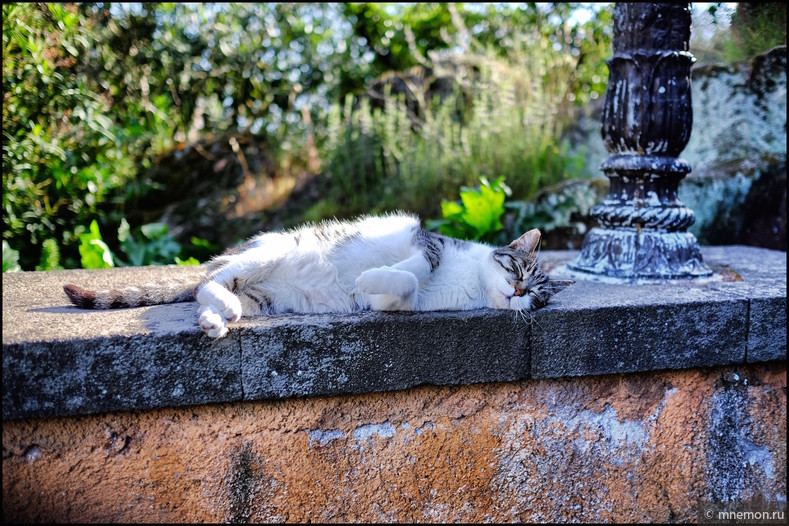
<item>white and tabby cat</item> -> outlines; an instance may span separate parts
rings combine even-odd
[[[419,218],[409,214],[398,213],[377,217],[363,217],[351,222],[328,221],[283,232],[262,233],[212,259],[207,265],[206,275],[200,283],[169,280],[111,290],[91,291],[65,284],[64,289],[72,303],[79,307],[101,309],[161,304],[195,300],[200,302],[198,324],[209,337],[219,338],[228,333],[228,324],[242,317],[279,313],[344,313],[362,310],[467,310],[481,308],[510,309],[523,312],[540,308],[554,295],[573,282],[552,280],[538,267],[535,252],[540,242],[540,232],[534,228],[507,246],[497,248],[481,243],[454,239],[421,229]]]

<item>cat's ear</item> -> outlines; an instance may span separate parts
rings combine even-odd
[[[511,248],[521,250],[531,254],[536,250],[539,245],[541,237],[541,232],[537,229],[532,229],[525,233],[509,245]]]
[[[552,295],[556,294],[575,283],[573,280],[550,280],[548,284]]]

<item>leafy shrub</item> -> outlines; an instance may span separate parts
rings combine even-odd
[[[591,180],[571,180],[546,188],[530,200],[507,200],[512,192],[501,177],[491,184],[484,177],[477,188],[462,187],[460,192],[461,201],[441,201],[443,218],[426,220],[425,227],[430,230],[437,230],[446,235],[462,239],[479,240],[496,245],[503,245],[536,227],[545,235],[558,230],[564,235],[583,235],[586,231],[586,223],[580,219],[587,217],[592,207],[600,202],[602,189],[607,186],[601,179]]]
[[[480,240],[489,238],[504,227],[500,220],[505,211],[504,204],[506,196],[510,195],[511,191],[504,182],[503,178],[498,178],[491,184],[484,176],[480,181],[480,185],[476,188],[462,187],[460,191],[460,201],[454,201],[442,200],[441,204],[443,219],[426,221],[426,228],[433,230],[437,229],[442,233],[451,237],[463,239]]]
[[[3,265],[3,272],[18,272],[22,270],[18,263],[19,254],[17,250],[12,249],[8,243],[4,239],[2,243]]]
[[[93,220],[90,225],[89,231],[79,235],[80,241],[79,251],[81,258],[82,267],[88,269],[110,268],[115,266],[113,255],[106,243],[102,240],[97,221]]]
[[[85,225],[101,213],[102,203],[123,198],[127,182],[135,176],[135,160],[129,156],[123,133],[116,122],[112,98],[83,72],[89,66],[92,55],[101,54],[107,47],[99,45],[94,27],[84,24],[76,6],[67,4],[3,4],[3,81],[4,91],[3,118],[3,210],[5,225],[3,237],[20,252],[20,264],[23,268],[69,266],[76,266],[78,246],[83,246],[78,225]],[[64,247],[64,262],[54,262],[53,244]]]
[[[121,266],[132,266],[163,265],[175,263],[179,265],[199,265],[199,261],[193,257],[184,255],[181,246],[168,232],[168,227],[162,223],[152,223],[141,226],[132,233],[128,223],[123,219],[119,228],[118,235],[122,252],[124,257],[120,257],[112,252],[102,238],[98,225],[95,220],[91,222],[89,231],[80,235],[81,244],[79,248],[81,257],[81,266],[86,269],[107,268],[113,267],[117,264]],[[193,244],[207,244],[204,240],[193,238]]]
[[[511,58],[503,59],[489,51],[464,59],[479,75],[466,87],[457,86],[451,94],[423,103],[419,116],[410,110],[403,96],[394,97],[384,92],[385,109],[372,108],[368,100],[362,99],[357,104],[349,97],[343,106],[335,105],[329,115],[324,153],[327,159],[324,199],[314,205],[310,219],[319,219],[317,212],[342,212],[344,216],[402,208],[416,210],[430,216],[437,213],[435,196],[451,195],[458,187],[474,184],[482,178],[505,177],[517,198],[528,199],[542,188],[566,179],[584,176],[582,153],[568,154],[569,146],[560,139],[568,112],[565,96],[572,63],[563,55],[524,43]],[[427,101],[424,92],[418,92],[413,99]]]
[[[236,130],[265,135],[274,147],[271,154],[285,171],[299,165],[301,153],[314,143],[329,160],[325,174],[333,187],[310,213],[315,216],[346,215],[403,207],[438,214],[436,196],[453,195],[459,186],[474,184],[482,177],[506,176],[518,198],[528,196],[563,173],[561,153],[553,151],[562,102],[578,104],[600,93],[610,37],[610,8],[594,8],[601,22],[572,23],[573,4],[430,4],[222,4],[7,3],[3,5],[3,193],[4,242],[18,254],[18,266],[24,269],[74,268],[80,266],[84,254],[96,254],[92,264],[109,264],[99,240],[113,253],[125,252],[115,234],[129,210],[150,189],[153,160],[176,144]],[[467,48],[483,70],[483,82],[441,104],[432,105],[415,124],[400,101],[401,109],[376,112],[362,106],[342,106],[347,93],[356,101],[369,80],[388,70],[402,70],[450,49]],[[138,243],[158,244],[162,261],[170,257],[164,237],[152,239],[134,229]],[[184,243],[179,258],[206,258],[207,247]],[[155,256],[126,242],[136,261],[147,261]],[[458,116],[468,94],[477,110]],[[534,33],[519,43],[524,26],[536,28]],[[320,114],[334,103],[332,116],[324,120]],[[101,239],[98,228],[110,234]]]
[[[593,206],[600,202],[601,197],[591,186],[592,181],[573,180],[561,183],[545,189],[531,200],[527,201],[514,201],[506,203],[505,207],[512,216],[510,235],[516,236],[533,228],[539,228],[542,233],[546,234],[558,229],[569,229],[578,234],[584,234],[586,230],[586,223],[578,219],[587,217]]]
[[[717,61],[738,62],[767,51],[777,46],[786,45],[786,4],[782,2],[745,2],[735,4],[713,3],[708,5],[706,13],[698,13],[699,15],[708,14],[712,21],[713,32],[706,41],[695,42],[696,47],[690,47],[700,60],[707,62]],[[726,30],[720,30],[721,25]]]
[[[124,220],[119,229],[118,237],[121,247],[127,258],[125,265],[134,266],[143,266],[157,264],[168,264],[174,262],[181,251],[181,247],[168,233],[168,226],[163,223],[152,223],[143,225],[137,229],[136,236],[131,234],[128,223]]]

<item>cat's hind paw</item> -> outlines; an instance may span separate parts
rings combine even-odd
[[[223,338],[228,332],[228,322],[225,316],[220,312],[218,308],[213,305],[205,305],[200,307],[199,312],[198,323],[202,330],[211,338]]]
[[[356,288],[360,291],[370,295],[378,294],[393,295],[405,298],[412,296],[416,291],[418,287],[418,282],[415,276],[408,272],[395,269],[388,267],[380,267],[367,270],[362,272],[355,282]]]

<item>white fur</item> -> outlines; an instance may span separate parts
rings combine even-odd
[[[380,217],[367,217],[352,224],[359,234],[343,243],[332,244],[321,238],[313,227],[305,227],[290,233],[264,233],[253,238],[244,252],[221,256],[214,261],[223,264],[198,291],[196,298],[200,305],[199,324],[209,337],[223,337],[227,332],[227,325],[244,316],[283,312],[324,313],[328,312],[343,313],[369,308],[375,310],[464,310],[487,307],[502,309],[529,309],[530,298],[514,296],[515,290],[507,281],[505,272],[491,257],[494,248],[481,243],[470,243],[464,246],[444,243],[440,264],[431,274],[430,265],[413,241],[415,229],[419,228],[419,218],[403,214]],[[267,313],[258,302],[245,297],[245,290],[251,297],[264,295],[272,301]],[[230,291],[235,288],[239,296]]]

